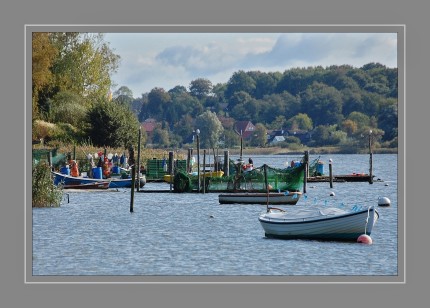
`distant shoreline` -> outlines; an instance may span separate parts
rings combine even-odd
[[[290,150],[286,148],[244,148],[242,152],[244,156],[255,155],[300,155],[304,154],[304,151],[309,151],[309,155],[324,154],[368,154],[368,149],[364,149],[361,151],[355,151],[347,150],[337,147],[328,147],[310,148],[304,147],[303,150],[298,151],[296,150]],[[372,154],[398,154],[398,148],[380,148],[372,150]],[[230,155],[240,155],[240,149],[235,148],[233,149],[228,149]]]

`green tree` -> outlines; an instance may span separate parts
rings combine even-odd
[[[343,119],[342,110],[342,97],[339,91],[333,87],[320,83],[313,83],[312,86],[308,87],[301,97],[303,113],[308,114],[313,121],[315,125],[319,125],[328,124],[328,125],[340,123]]]
[[[215,147],[220,139],[220,137],[224,130],[222,125],[216,114],[210,111],[206,111],[200,115],[196,119],[196,124],[195,122],[196,129],[200,129],[200,136],[201,144],[202,148],[215,148]]]
[[[253,137],[252,138],[251,145],[255,146],[259,146],[263,147],[266,145],[267,141],[267,130],[265,126],[261,123],[257,123],[255,126],[255,132]]]
[[[119,89],[114,92],[112,97],[115,102],[120,103],[126,105],[131,105],[131,103],[133,100],[133,92],[126,86],[121,86]]]
[[[162,88],[157,88],[157,87],[153,89],[152,89],[148,95],[148,100],[147,109],[149,116],[153,117],[160,121],[165,119],[165,115],[164,113],[167,109],[167,107],[171,100],[171,95]]]
[[[324,125],[318,125],[314,130],[312,134],[312,140],[314,145],[319,146],[325,145],[329,143],[330,134],[330,130],[328,126]]]
[[[203,99],[211,93],[213,87],[211,81],[207,79],[203,78],[198,78],[198,79],[191,81],[189,88],[191,94],[199,99]]]
[[[382,106],[378,118],[378,127],[384,131],[385,133],[382,139],[384,141],[392,140],[398,136],[398,107],[396,101],[391,99],[388,103]]]
[[[171,145],[170,144],[169,131],[160,127],[156,127],[158,128],[155,128],[153,134],[153,138],[152,142],[162,148],[166,148]]]
[[[82,102],[82,97],[77,94],[72,92],[65,91],[63,92],[58,92],[49,102],[50,109],[49,112],[49,121],[56,123],[68,123],[78,128],[82,128],[85,124],[87,113],[87,109]]]
[[[240,137],[232,128],[230,129],[225,129],[222,135],[223,135],[224,145],[226,148],[237,146],[240,144]]]
[[[86,132],[95,146],[99,146],[122,147],[127,148],[131,145],[136,145],[138,136],[139,123],[136,117],[127,106],[126,106],[105,100],[97,103],[89,110],[88,117],[88,121],[91,125]]]
[[[353,112],[352,112],[348,115],[347,120],[353,121],[356,125],[358,127],[354,130],[360,130],[364,127],[369,127],[370,123],[370,119],[367,115],[360,112],[355,111]]]
[[[313,129],[313,124],[312,119],[306,114],[300,113],[287,120],[286,124],[289,130],[304,130],[309,131]]]
[[[236,92],[240,92],[241,91],[251,95],[253,94],[256,88],[256,83],[254,79],[246,73],[244,71],[240,70],[240,71],[233,73],[232,77],[229,79],[225,93],[226,98],[229,98],[233,96]]]
[[[278,130],[284,128],[286,123],[286,119],[284,115],[279,115],[270,123],[269,128],[276,130]]]
[[[78,94],[86,98],[89,103],[99,99],[108,95],[112,84],[110,76],[117,70],[120,57],[114,54],[109,47],[108,43],[104,42],[104,35],[100,33],[81,33],[71,32],[63,33],[58,32],[50,34],[51,40],[58,50],[57,56],[52,67],[52,71],[55,77],[55,85],[59,91],[67,90]]]

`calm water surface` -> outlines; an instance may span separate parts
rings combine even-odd
[[[296,206],[284,206],[291,213],[302,207],[320,207],[334,206],[351,209],[354,205],[364,206],[377,205],[378,197],[388,197],[391,201],[391,207],[377,207],[380,217],[372,232],[373,246],[355,243],[267,239],[258,220],[259,214],[265,210],[265,205],[219,205],[218,194],[135,193],[134,212],[130,213],[130,190],[94,192],[69,192],[69,203],[65,200],[59,208],[32,208],[33,276],[52,275],[250,275],[355,275],[398,276],[398,252],[397,155],[374,155],[374,175],[382,180],[371,185],[367,183],[334,183],[334,188],[330,188],[328,183],[308,183],[307,194],[302,197]],[[356,172],[368,173],[369,155],[320,155],[325,164],[325,173],[328,173],[328,159],[332,157],[334,175]],[[276,167],[283,167],[286,163],[299,156],[252,156],[255,165],[267,164]],[[162,183],[149,183],[142,189],[169,189],[169,185]],[[331,197],[329,192],[334,192],[335,196]]]

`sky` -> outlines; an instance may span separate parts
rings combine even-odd
[[[118,71],[111,76],[114,84],[111,90],[114,92],[122,86],[128,87],[133,93],[133,97],[137,98],[157,87],[167,91],[179,85],[189,89],[190,82],[200,77],[210,80],[212,84],[227,83],[234,72],[240,71],[283,72],[291,68],[315,66],[348,65],[359,68],[368,63],[377,62],[391,68],[397,67],[397,33],[392,33],[105,33],[104,41],[108,43],[113,52],[121,57]]]

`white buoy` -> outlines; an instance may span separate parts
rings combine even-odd
[[[330,192],[330,196],[335,196],[335,193],[334,192]]]
[[[360,235],[357,239],[357,242],[360,243],[371,245],[373,242],[370,236],[366,234],[364,234]]]
[[[378,205],[381,206],[390,206],[391,202],[389,198],[385,197],[379,197],[378,200]]]

